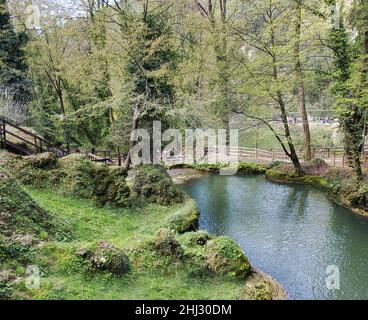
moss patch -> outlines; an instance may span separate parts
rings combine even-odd
[[[178,233],[183,233],[196,230],[198,227],[200,214],[196,204],[194,200],[188,199],[182,207],[168,217],[168,227]]]
[[[250,264],[248,260],[245,256],[241,249],[232,239],[225,237],[219,237],[209,241],[206,246],[206,255],[208,263],[212,271],[220,275],[227,275],[227,276],[244,278],[248,276],[251,272],[251,268]]]
[[[182,202],[183,200],[183,195],[175,186],[169,175],[164,167],[157,165],[143,165],[136,168],[135,169],[132,189],[134,197],[148,201],[154,203],[165,205]]]

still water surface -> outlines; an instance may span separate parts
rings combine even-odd
[[[209,175],[197,180],[192,181],[182,186],[183,190],[196,200],[201,213],[200,228],[208,231],[213,234],[229,236],[238,242],[254,266],[271,275],[284,286],[290,299],[368,299],[368,221],[353,214],[348,210],[332,203],[323,193],[309,186],[293,186],[276,184],[268,181],[263,176],[235,176],[227,177],[215,175]],[[327,266],[338,266],[340,273],[340,290],[329,290],[326,285]]]

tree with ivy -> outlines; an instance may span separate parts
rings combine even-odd
[[[0,85],[2,90],[13,96],[16,103],[26,103],[30,98],[30,83],[27,77],[28,66],[25,60],[25,54],[24,47],[28,40],[28,38],[25,32],[16,32],[12,23],[6,0],[0,0]]]
[[[331,29],[328,46],[332,49],[334,55],[333,86],[332,92],[335,98],[335,104],[341,127],[344,133],[344,143],[345,151],[353,167],[358,180],[363,180],[363,175],[360,160],[362,149],[367,106],[366,93],[367,75],[368,34],[365,26],[367,22],[366,15],[359,16],[358,12],[364,12],[365,2],[359,1],[355,3],[354,10],[357,10],[355,14],[351,15],[352,19],[351,24],[358,26],[358,35],[357,39],[353,40],[347,29],[346,18],[342,9],[340,9],[340,15],[339,24]],[[326,1],[331,5],[336,5],[336,1]]]
[[[161,120],[164,127],[168,126],[165,115],[169,108],[174,105],[175,95],[175,90],[172,80],[177,64],[178,55],[173,37],[173,31],[171,23],[169,7],[161,6],[150,9],[148,1],[144,4],[142,12],[133,12],[126,10],[120,11],[120,23],[122,36],[126,36],[123,42],[124,57],[123,70],[125,77],[125,81],[128,83],[130,92],[130,114],[133,131],[139,128],[151,128],[153,120]],[[126,167],[130,167],[131,163],[131,157],[129,153],[126,160]],[[134,146],[135,142],[131,142],[129,148],[130,151]]]

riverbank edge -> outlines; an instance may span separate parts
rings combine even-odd
[[[306,185],[311,186],[321,191],[333,202],[349,210],[354,214],[366,219],[368,219],[368,211],[356,207],[352,205],[345,194],[338,192],[334,186],[326,179],[318,176],[308,175],[302,177],[298,177],[294,175],[279,172],[275,169],[265,165],[250,162],[248,163],[240,163],[236,175],[244,176],[249,175],[262,175],[269,181],[280,184],[299,185]],[[226,168],[226,166],[218,164],[219,165],[185,165],[184,169],[194,169],[203,175],[198,174],[197,178],[209,173],[214,174],[219,174],[221,169]],[[177,169],[181,166],[172,166],[168,170]],[[183,183],[185,177],[177,178]],[[192,178],[186,181],[187,182],[194,179]]]

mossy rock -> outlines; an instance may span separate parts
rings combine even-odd
[[[30,156],[24,157],[25,161],[27,161],[29,165],[30,165],[35,168],[40,169],[47,169],[54,168],[58,165],[58,160],[55,154],[51,152],[47,152],[45,153],[32,155]]]
[[[251,272],[251,266],[247,258],[244,254],[239,246],[231,239],[227,237],[219,237],[209,241],[206,246],[206,255],[207,261],[212,271],[216,274],[223,276],[228,276],[233,277],[244,278],[248,276]]]
[[[215,274],[211,269],[207,260],[206,253],[206,245],[208,241],[212,239],[212,238],[207,232],[203,231],[198,231],[196,232],[188,232],[183,234],[178,237],[179,242],[184,250],[184,261],[185,267],[188,273],[192,277],[213,277]]]
[[[61,192],[67,195],[73,196],[79,198],[93,199],[94,193],[94,178],[95,170],[94,165],[86,156],[79,154],[73,154],[60,159],[60,167],[63,173],[60,183]]]
[[[239,162],[238,172],[241,174],[265,174],[268,169],[268,168],[262,165],[257,164],[253,163],[247,163],[241,162],[240,164]]]
[[[204,247],[207,243],[208,241],[212,239],[211,234],[210,236],[208,232],[200,230],[202,231],[191,232],[187,232],[180,236],[180,243],[182,243],[185,248],[194,248],[197,246],[202,246]]]
[[[130,190],[128,186],[126,181],[127,173],[126,169],[122,168],[111,169],[106,166],[95,166],[93,174],[94,183],[95,187],[94,192],[94,198],[95,202],[101,205],[107,205],[121,207],[127,206],[130,202]]]
[[[183,250],[175,236],[175,233],[167,229],[161,229],[158,233],[155,240],[155,249],[159,252],[164,256],[171,256],[179,259],[181,258],[183,254]]]
[[[246,300],[250,300],[267,301],[272,300],[272,289],[271,284],[267,281],[261,281],[259,282],[251,283],[247,283],[244,292],[242,296],[242,299]]]
[[[163,166],[157,165],[140,165],[135,170],[132,189],[134,196],[141,199],[144,199],[150,202],[155,203],[162,205],[169,205],[174,203],[178,203],[183,201],[183,194],[177,189],[166,170]]]
[[[184,207],[181,208],[169,217],[169,228],[180,234],[190,231],[194,231],[198,229],[199,220],[200,214],[196,204],[194,200],[187,200]]]
[[[120,249],[114,246],[110,243],[105,241],[101,241],[90,249],[82,249],[77,252],[77,255],[85,259],[88,259],[96,270],[105,271],[109,272],[116,275],[120,276],[124,275],[130,271],[130,264],[128,256]]]

